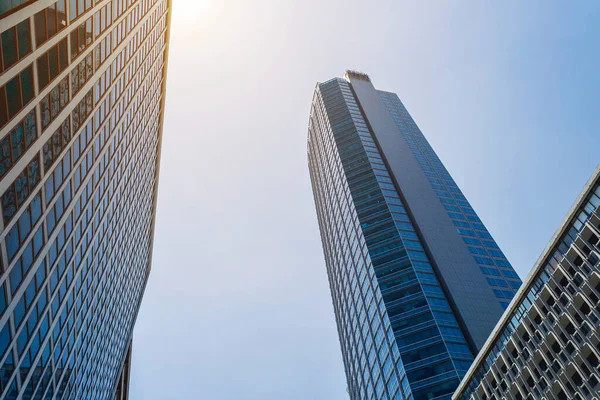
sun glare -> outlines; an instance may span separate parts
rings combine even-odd
[[[185,22],[196,21],[204,17],[208,12],[212,5],[213,1],[211,0],[173,0],[173,19],[181,22]]]

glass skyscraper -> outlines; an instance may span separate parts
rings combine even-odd
[[[317,85],[312,102],[308,134],[308,161],[322,241],[349,391],[351,399],[449,399],[521,283],[519,278],[395,94],[376,90],[366,74],[347,71],[344,79],[336,78]]]
[[[150,268],[163,114],[170,0],[1,0],[0,5],[0,197],[0,399],[112,399],[122,378],[133,328]],[[120,388],[119,397],[127,390]]]
[[[600,392],[600,166],[598,166],[531,272],[474,362],[454,396],[455,400],[528,399],[547,399],[570,400],[597,399]]]

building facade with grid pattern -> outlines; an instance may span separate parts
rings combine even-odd
[[[395,95],[375,90],[366,74],[347,72],[345,79],[337,78],[317,85],[313,98],[308,131],[308,152],[309,168],[350,397],[354,399],[449,399],[515,291],[520,281],[491,237]],[[461,274],[468,274],[461,283],[457,281]]]
[[[454,400],[529,399],[597,399],[600,392],[600,165],[587,184],[539,259],[456,392]]]
[[[0,229],[0,399],[113,399],[128,350],[133,328],[150,269],[165,89],[170,0],[7,0],[0,3]]]

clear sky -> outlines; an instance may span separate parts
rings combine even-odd
[[[174,0],[158,205],[152,270],[135,330],[131,390],[131,399],[207,399],[216,400],[347,399],[345,379],[307,167],[306,146],[308,116],[315,83],[342,75],[346,68],[367,72],[378,89],[396,92],[522,278],[526,275],[600,159],[600,52],[600,2],[504,2],[283,0]]]

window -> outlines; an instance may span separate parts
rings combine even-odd
[[[4,328],[0,331],[0,355],[3,356],[8,348],[8,347],[12,340],[10,330],[10,324],[5,324]]]
[[[0,62],[0,73],[8,69],[31,52],[31,33],[29,20],[25,20],[17,25],[1,33],[0,48],[0,52],[2,56]],[[1,8],[0,13],[2,13]]]
[[[466,237],[463,237],[463,241],[468,244],[481,245],[480,241],[478,239]]]
[[[39,182],[41,177],[40,174],[39,156],[36,155],[35,157],[8,188],[2,196],[2,204],[4,223],[6,226],[18,210],[25,202],[31,192]]]
[[[92,0],[70,0],[70,21],[74,20],[80,16],[88,10],[92,8]]]
[[[477,247],[468,246],[468,249],[472,254],[487,255],[486,251],[483,248]]]
[[[107,5],[95,13],[94,18],[95,36],[97,37],[101,34],[111,25],[112,21],[112,4],[108,3]]]
[[[511,292],[506,290],[494,289],[493,290],[493,291],[496,296],[496,297],[501,298],[512,299],[512,298],[514,294]]]
[[[95,61],[96,68],[102,65],[106,59],[111,53],[111,32],[105,38],[101,40],[94,50],[96,63]]]
[[[461,214],[453,212],[448,212],[448,214],[450,217],[451,218],[460,220],[464,220],[466,218]]]
[[[504,256],[502,252],[498,250],[488,249],[488,253],[494,257],[503,258]]]
[[[520,288],[521,284],[521,282],[513,281],[508,281],[510,287],[516,290],[518,290]]]
[[[512,270],[508,270],[502,269],[501,271],[503,276],[518,279],[520,279],[519,275],[514,271]]]
[[[485,232],[477,231],[477,236],[486,239],[492,239],[491,235],[487,232]]]
[[[2,127],[28,104],[34,96],[33,77],[33,71],[31,65],[24,69],[21,73],[6,83],[5,86],[0,87],[0,128]]]
[[[452,220],[453,224],[458,227],[469,228],[469,224],[466,222],[462,221]]]
[[[73,95],[77,93],[87,81],[89,81],[93,74],[93,55],[89,54],[86,58],[79,63],[77,67],[72,70],[71,75],[71,79]]]
[[[500,276],[500,271],[499,273],[498,269],[489,267],[484,267],[480,266],[481,271],[485,274],[487,275]]]
[[[40,91],[56,78],[68,65],[67,54],[67,38],[65,38],[58,43],[37,59],[38,75],[38,82]]]
[[[494,264],[490,258],[486,257],[482,257],[474,256],[475,261],[479,264],[488,265],[494,265]]]
[[[59,221],[63,215],[65,210],[68,206],[72,198],[71,187],[71,183],[67,182],[63,191],[57,195],[57,199],[55,203],[48,213],[46,220],[47,231],[51,233],[57,225]],[[62,182],[58,182],[58,177],[59,171],[55,171],[54,176],[54,180],[56,183],[56,188],[58,188]],[[59,237],[59,242],[62,241],[61,249],[64,244],[64,237],[61,240]],[[64,235],[64,231],[60,234]],[[63,225],[63,230],[66,228]]]
[[[67,26],[65,0],[60,0],[43,10],[35,14],[34,18],[36,37],[36,44],[38,47],[62,30]]]
[[[73,131],[77,131],[83,123],[93,110],[93,90],[90,90],[74,110],[71,115],[72,115]]]
[[[473,236],[475,236],[474,231],[467,229],[457,228],[458,233],[462,235]]]
[[[73,155],[72,157],[74,162],[78,160],[81,154],[83,154],[87,146],[91,143],[93,135],[93,122],[89,121],[85,128],[76,136],[75,135],[74,143],[72,147]]]
[[[489,278],[490,277],[486,278],[486,279],[489,285],[503,287],[509,287],[503,279]]]
[[[94,92],[95,100],[99,100],[106,92],[107,88],[109,88],[112,81],[112,69],[110,68],[105,71],[105,72],[96,82],[94,86]],[[119,80],[115,83],[113,91],[115,99],[119,98],[122,92],[123,84],[121,80]],[[115,119],[119,119],[121,115],[117,115]]]
[[[119,16],[131,6],[132,2],[132,0],[118,0],[113,2],[114,7],[114,11],[113,15],[117,18]]]
[[[39,192],[33,199],[30,205],[25,210],[19,218],[19,220],[13,225],[6,238],[7,255],[9,260],[12,260],[15,254],[17,253],[21,246],[27,239],[33,227],[39,219],[42,213],[41,198]],[[40,250],[39,246],[34,245],[36,248],[36,253]],[[36,242],[35,237],[33,242]]]
[[[109,113],[109,111],[111,100],[108,96],[100,104],[97,110],[95,111],[93,120],[94,124],[94,131],[97,131],[103,123],[107,117]]]
[[[495,264],[499,266],[509,268],[511,267],[510,263],[506,260],[502,259],[494,259]]]
[[[69,99],[68,84],[68,77],[66,77],[54,87],[48,95],[41,100],[40,105],[40,109],[42,121],[42,129],[45,129],[59,114],[67,104]]]
[[[53,172],[48,178],[45,183],[45,195],[46,206],[50,203],[54,196],[59,190],[65,179],[69,174],[71,170],[71,157],[70,152],[67,152],[61,161],[57,165]],[[68,191],[67,197],[70,202],[70,189]],[[65,186],[70,188],[70,183],[70,182]]]
[[[93,17],[90,17],[84,22],[79,25],[76,29],[71,32],[71,55],[72,61],[84,50],[92,43],[93,39]]]
[[[66,147],[71,139],[70,124],[69,118],[66,118],[60,127],[45,144],[43,148],[43,162],[45,171],[48,171],[56,159]]]
[[[484,246],[491,248],[499,249],[496,243],[492,240],[482,240]]]
[[[6,17],[11,14],[29,4],[38,0],[14,0],[8,1],[2,0],[4,1],[0,1],[0,18]]]
[[[34,142],[38,138],[35,120],[35,113],[33,110],[27,114],[23,120],[13,128],[13,130],[0,141],[0,178],[2,178]]]

